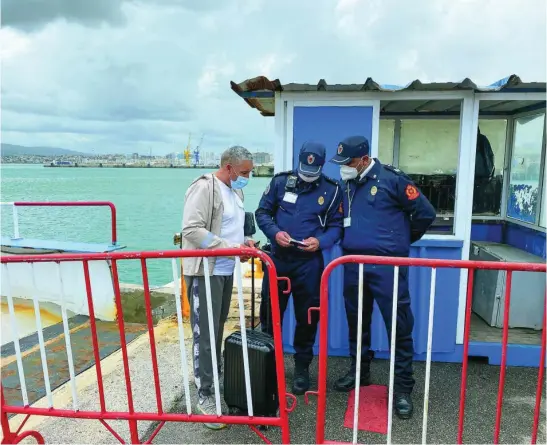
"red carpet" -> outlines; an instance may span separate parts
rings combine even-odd
[[[359,397],[359,405],[358,428],[359,430],[379,433],[383,434],[387,434],[388,411],[388,389],[386,386],[374,385],[363,387],[360,388]],[[344,420],[344,427],[353,429],[353,423],[355,400],[355,391],[352,391],[349,395],[347,408]]]

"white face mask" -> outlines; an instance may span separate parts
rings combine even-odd
[[[346,165],[342,165],[340,168],[340,172],[342,180],[348,181],[357,178],[358,174],[358,170],[354,167],[350,167]]]
[[[298,173],[299,177],[305,182],[310,183],[316,181],[319,177],[321,175],[313,176],[308,176],[301,174],[303,173]]]

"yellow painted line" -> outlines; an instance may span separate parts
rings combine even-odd
[[[170,319],[166,319],[160,321],[154,329],[156,338],[161,339],[157,345],[159,349],[162,342],[173,342],[178,341],[178,334],[176,320]],[[72,401],[72,392],[68,382],[55,389],[52,393],[54,407],[60,409],[72,409],[67,407]],[[122,353],[121,348],[116,351],[101,361],[101,366],[103,378],[114,371],[123,362],[122,357]],[[95,366],[93,366],[76,376],[76,385],[78,393],[89,386],[97,384],[97,378]],[[140,349],[148,344],[150,338],[147,331],[137,337],[127,345],[127,350],[130,361],[133,355]],[[60,419],[55,417],[48,417],[35,415],[30,417],[25,425],[25,430],[31,429],[36,430],[39,425],[44,422],[52,422]],[[25,415],[19,414],[9,419],[10,427],[12,431],[16,431],[21,422],[25,419]],[[48,404],[47,397],[44,396],[33,404],[32,407],[47,408]],[[189,324],[185,323],[185,334],[188,335],[187,341],[191,341],[191,336],[192,332]],[[146,348],[144,353],[149,354],[149,352]]]
[[[64,338],[65,336],[64,332],[59,335],[43,343],[45,347],[46,347]],[[34,352],[39,351],[40,347],[39,342],[35,345],[21,354],[23,358]],[[13,355],[6,358],[2,358],[2,368],[16,361],[16,357],[17,356]],[[86,322],[73,328],[69,331],[71,334],[80,330],[86,328],[90,326],[90,322]]]

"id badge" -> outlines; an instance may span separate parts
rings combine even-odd
[[[344,218],[344,228],[352,226],[351,225],[351,217],[348,217]]]
[[[296,203],[298,196],[297,194],[290,192],[286,192],[283,198],[283,201],[291,203]]]

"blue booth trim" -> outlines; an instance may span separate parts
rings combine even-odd
[[[508,221],[491,221],[477,222],[472,224],[471,241],[481,241],[503,243],[523,250],[527,252],[540,257],[546,260],[546,233],[538,229],[527,227]]]
[[[508,344],[507,351],[507,362],[509,366],[528,367],[538,367],[540,360],[540,347],[535,345],[530,345]],[[469,358],[485,358],[490,365],[501,365],[501,344],[499,343],[470,341],[469,346]],[[460,363],[463,359],[463,345],[458,344],[454,346],[454,351],[449,353],[444,353],[432,352],[432,361],[437,362]],[[375,352],[375,358],[390,360],[389,352],[385,351]],[[415,354],[414,361],[426,361],[426,354]]]
[[[453,316],[458,313],[460,269],[438,269],[436,285],[436,304],[434,319],[434,336],[432,348],[435,353],[445,353],[454,352],[455,344],[457,317]],[[343,295],[343,265],[333,270],[329,282],[329,355],[342,356],[349,356],[348,332]],[[426,353],[427,343],[427,330],[429,311],[429,297],[431,269],[421,267],[410,267],[409,272],[409,283],[415,324],[413,333],[416,355]],[[461,259],[463,241],[456,240],[424,239],[414,244],[411,249],[411,257],[420,258]],[[371,348],[376,351],[389,351],[389,343],[385,327],[376,303],[371,323],[372,341]],[[296,323],[291,302],[285,315],[283,326],[283,338],[285,350],[292,352],[294,330]],[[323,253],[325,264],[342,255],[341,247],[337,245],[330,250]],[[318,342],[316,341],[314,353],[318,353]]]

